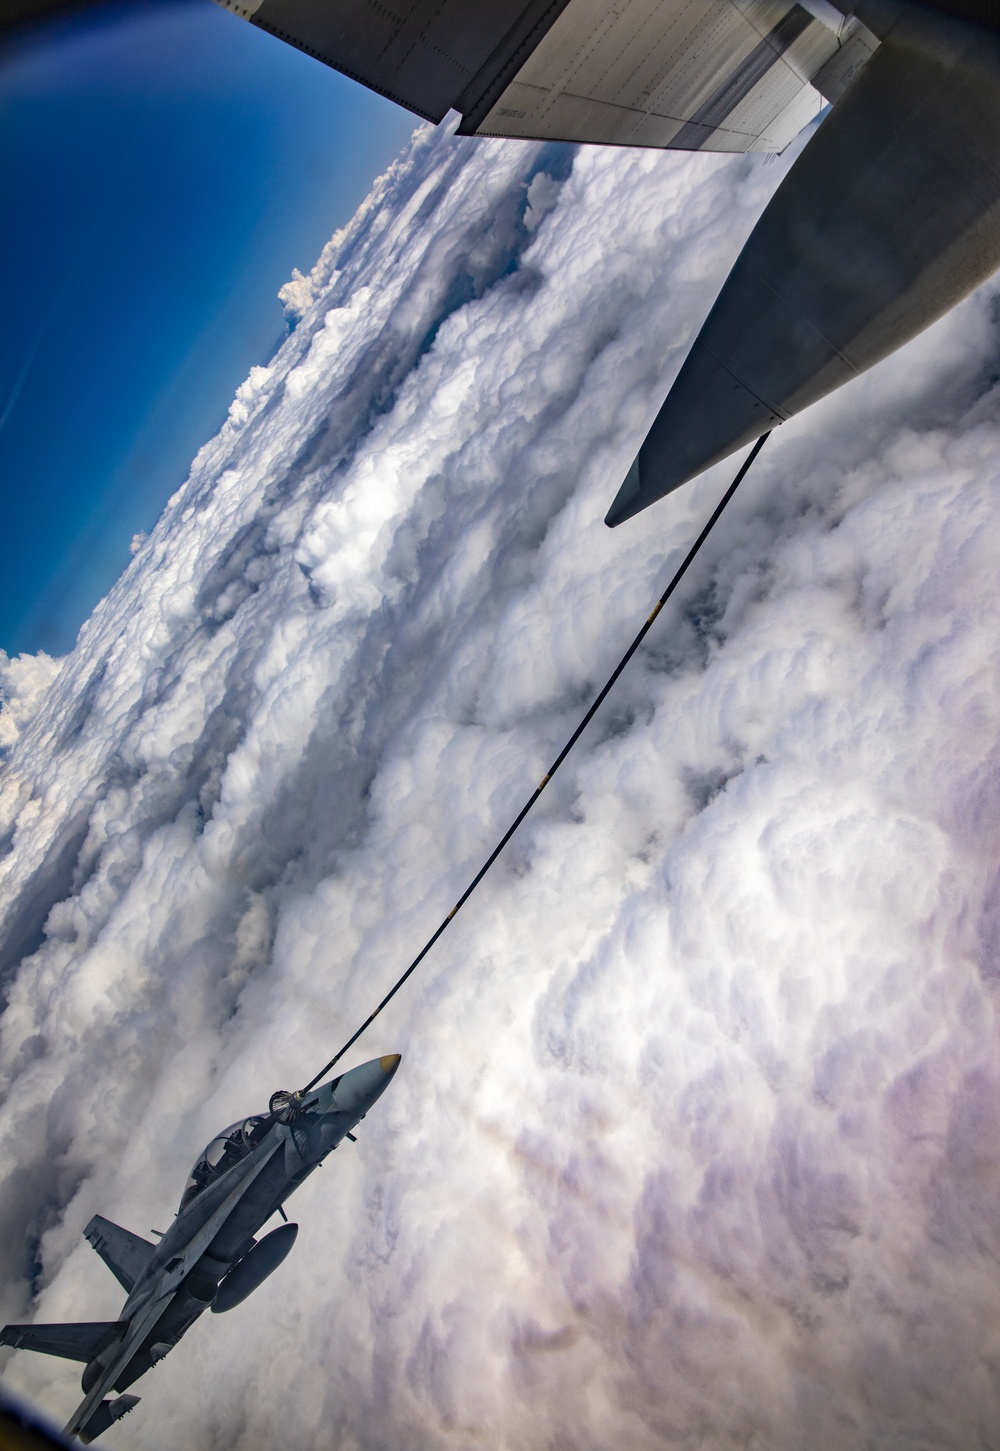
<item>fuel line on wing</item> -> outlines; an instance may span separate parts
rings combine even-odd
[[[302,1096],[315,1086],[338,1062],[375,1020],[420,964],[479,885],[536,803],[577,742],[622,673],[711,533],[769,436],[770,430],[759,438],[638,632],[560,752],[498,843],[453,907],[405,970],[370,1015],[329,1061],[298,1093]]]

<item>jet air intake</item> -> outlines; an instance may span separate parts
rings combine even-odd
[[[1000,38],[996,33],[913,9],[896,21],[866,67],[835,106],[785,178],[746,243],[605,519],[612,528],[881,360],[946,312],[1000,266]],[[874,29],[877,21],[863,10],[861,18]]]

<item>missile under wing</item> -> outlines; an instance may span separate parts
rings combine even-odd
[[[228,8],[433,121],[453,108],[461,113],[460,134],[731,152],[779,151],[830,101],[832,109],[775,194],[739,259],[606,517],[614,526],[878,361],[938,317],[1000,266],[1000,41],[994,0],[801,0],[441,0],[218,0]]]

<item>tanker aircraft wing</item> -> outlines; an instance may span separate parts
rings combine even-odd
[[[462,113],[459,134],[724,152],[779,151],[830,101],[831,112],[790,170],[756,226],[611,504],[605,522],[617,525],[886,357],[954,305],[1000,266],[1000,38],[995,0],[526,0],[217,0],[228,8],[434,121],[453,108]]]
[[[453,108],[463,114],[459,134],[733,152],[781,150],[821,109],[824,96],[834,100],[875,49],[878,40],[858,21],[823,0],[619,0],[614,6],[599,0],[379,0],[217,0],[226,8],[434,122]]]
[[[458,134],[717,152],[779,152],[830,101],[831,113],[790,169],[752,233],[611,504],[605,522],[617,525],[880,361],[947,311],[1000,266],[1000,15],[996,0],[216,0],[227,9],[433,122],[459,111]],[[72,0],[11,0],[15,23],[70,4]]]

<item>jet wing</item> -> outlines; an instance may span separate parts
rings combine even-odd
[[[93,1359],[104,1345],[111,1342],[121,1327],[120,1322],[88,1322],[84,1323],[34,1324],[7,1324],[0,1332],[0,1344],[11,1346],[16,1349],[27,1349],[85,1363]]]
[[[856,19],[848,19],[827,0],[618,0],[451,0],[227,0],[218,3],[423,116],[438,122],[452,107],[463,114],[459,134],[733,152],[781,150],[821,109],[824,97],[835,100],[877,47],[878,40]]]

